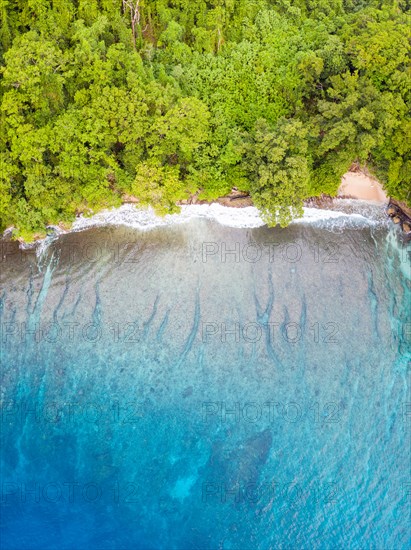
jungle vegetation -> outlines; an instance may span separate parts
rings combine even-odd
[[[16,235],[29,240],[49,224],[72,221],[79,212],[87,213],[120,204],[125,193],[137,196],[142,205],[151,205],[160,213],[176,212],[176,203],[194,193],[207,201],[224,195],[234,187],[249,193],[269,225],[285,225],[301,213],[303,199],[323,193],[335,194],[343,175],[354,162],[364,166],[382,182],[389,196],[411,203],[410,32],[410,0],[0,0],[0,230],[14,225]]]

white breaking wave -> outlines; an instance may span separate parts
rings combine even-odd
[[[223,225],[241,228],[246,228],[259,227],[265,225],[260,216],[259,212],[255,207],[235,208],[226,207],[216,203],[211,204],[191,205],[183,205],[179,213],[162,216],[157,216],[152,208],[143,209],[138,208],[131,204],[125,204],[118,208],[103,211],[89,218],[81,217],[74,222],[72,228],[73,231],[80,231],[92,227],[111,225],[121,225],[143,230],[149,230],[158,227],[162,227],[189,222],[194,219],[208,219],[215,220]]]
[[[252,206],[240,208],[227,207],[217,203],[196,205],[182,205],[180,213],[158,216],[152,208],[143,209],[131,204],[125,204],[117,208],[102,211],[90,217],[81,216],[76,219],[68,232],[78,232],[97,227],[112,226],[124,226],[144,231],[186,223],[196,219],[203,219],[214,220],[222,225],[237,228],[257,228],[265,225],[257,208]],[[389,227],[390,222],[382,206],[368,201],[345,199],[334,199],[330,209],[304,207],[304,216],[294,220],[291,224],[308,225],[334,232],[342,232],[345,228],[359,229],[367,227]],[[21,243],[20,248],[36,248],[36,253],[39,258],[43,256],[52,242],[60,235],[66,233],[58,227],[50,227],[54,232],[45,238],[32,243]]]
[[[344,212],[339,210],[326,210],[314,208],[304,208],[304,217],[293,220],[292,224],[303,224],[310,225],[334,232],[340,232],[346,229],[360,229],[368,227],[389,227],[390,221],[383,208],[375,205],[358,205],[358,211],[349,210]]]
[[[182,205],[180,213],[167,215],[163,217],[157,216],[152,208],[142,209],[130,204],[125,204],[118,208],[103,211],[91,217],[80,217],[73,223],[72,231],[80,231],[94,227],[113,225],[117,226],[121,225],[142,230],[146,230],[189,222],[194,219],[206,219],[213,220],[223,225],[238,228],[257,228],[265,225],[258,209],[254,207],[234,208],[221,205],[217,203],[212,204],[190,205]],[[345,227],[360,228],[370,226],[385,225],[389,221],[382,208],[357,200],[357,205],[365,211],[361,213],[336,210],[305,207],[303,217],[294,220],[292,224],[301,224],[314,225],[325,229],[334,230]],[[352,200],[345,206],[353,208]]]

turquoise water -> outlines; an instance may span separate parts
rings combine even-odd
[[[296,225],[285,229],[233,229],[205,219],[146,232],[118,227],[99,228],[58,237],[38,259],[33,251],[22,252],[13,244],[3,242],[1,313],[2,334],[1,549],[211,549],[262,550],[280,548],[409,548],[411,543],[411,397],[410,393],[411,295],[409,248],[384,226],[334,232],[310,225]]]

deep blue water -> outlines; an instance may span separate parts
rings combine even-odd
[[[408,248],[385,228],[348,229],[338,233],[303,225],[285,229],[231,229],[206,220],[194,220],[184,225],[143,232],[121,228],[103,228],[59,237],[39,259],[34,252],[20,252],[15,244],[3,243],[1,311],[2,341],[1,401],[1,549],[233,549],[237,550],[359,548],[406,549],[411,547],[411,398],[410,394],[411,294]]]

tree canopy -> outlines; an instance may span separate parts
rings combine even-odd
[[[209,201],[228,192],[233,186],[250,193],[267,223],[285,225],[301,212],[303,199],[323,193],[335,194],[343,173],[356,161],[378,177],[391,197],[411,203],[411,122],[410,111],[411,73],[410,63],[411,19],[407,0],[230,0],[0,0],[0,230],[14,225],[16,234],[28,239],[44,231],[46,225],[74,220],[75,214],[120,204],[123,194],[132,194],[161,213],[176,211],[176,202],[195,192]]]

